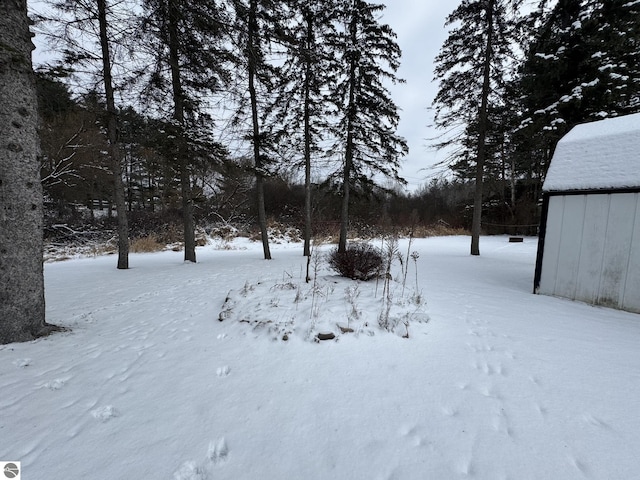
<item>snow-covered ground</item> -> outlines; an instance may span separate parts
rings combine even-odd
[[[116,271],[114,256],[87,258],[45,265],[48,320],[72,330],[33,342],[0,346],[0,461],[22,461],[23,479],[462,479],[640,479],[640,316],[531,293],[537,240],[528,237],[523,244],[509,243],[506,237],[482,237],[480,257],[470,257],[467,236],[415,240],[412,249],[418,252],[418,284],[427,305],[402,302],[398,283],[393,286],[400,320],[411,318],[408,338],[381,330],[374,324],[381,310],[381,295],[374,282],[359,284],[357,288],[321,267],[316,297],[302,280],[305,262],[299,244],[273,246],[274,261],[263,261],[259,244],[238,244],[239,250],[198,249],[198,264],[183,264],[181,252],[131,255],[129,271]],[[309,333],[311,321],[326,328],[359,320],[357,330],[318,344]],[[283,342],[283,331],[256,320],[283,322],[294,330]],[[218,320],[228,297],[234,297],[232,314]],[[410,263],[406,288],[416,283],[414,265]]]

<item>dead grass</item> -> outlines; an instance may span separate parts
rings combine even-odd
[[[470,235],[470,232],[462,228],[458,227],[453,227],[441,224],[435,224],[427,226],[417,226],[414,232],[414,236],[418,238],[424,238],[438,236],[457,236],[459,235],[466,236]]]
[[[147,253],[161,251],[166,248],[166,244],[160,243],[155,235],[152,234],[145,237],[135,238],[131,240],[130,245],[130,251],[136,253]]]

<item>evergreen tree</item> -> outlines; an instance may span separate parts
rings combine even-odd
[[[399,67],[401,52],[396,40],[396,35],[389,25],[379,23],[378,15],[385,7],[380,4],[374,4],[361,0],[340,0],[336,5],[338,18],[343,28],[334,40],[339,52],[337,58],[343,68],[335,73],[332,100],[335,106],[336,124],[332,131],[337,140],[336,151],[343,159],[341,176],[342,186],[342,204],[338,252],[346,252],[351,187],[369,187],[374,183],[376,174],[403,183],[398,171],[401,157],[409,153],[406,141],[396,133],[399,117],[398,108],[391,98],[390,93],[384,82],[402,82],[395,73]]]
[[[504,101],[504,88],[509,72],[509,61],[512,56],[512,49],[515,32],[513,20],[509,16],[507,0],[465,0],[447,17],[446,24],[452,28],[436,59],[435,77],[439,82],[439,89],[434,101],[436,126],[453,133],[436,145],[439,149],[457,144],[458,148],[454,155],[475,166],[475,189],[472,228],[471,255],[479,255],[485,161],[489,157],[486,142],[492,128],[489,116],[490,110],[500,107]]]
[[[310,256],[311,252],[312,208],[311,179],[313,160],[326,155],[320,143],[326,139],[329,126],[328,119],[330,112],[327,92],[330,85],[330,72],[337,69],[334,52],[329,40],[336,36],[334,2],[330,0],[289,0],[288,4],[291,17],[283,40],[287,50],[287,55],[282,71],[285,81],[281,84],[275,106],[274,122],[278,131],[280,146],[286,143],[293,152],[293,157],[296,164],[301,152],[304,174],[305,201],[304,212],[304,256]]]
[[[160,110],[164,109],[164,98],[168,93],[173,101],[173,110],[167,113],[171,118],[169,138],[173,140],[170,154],[179,169],[181,190],[184,233],[185,261],[195,262],[195,225],[193,215],[194,206],[190,170],[192,166],[190,161],[199,141],[212,137],[208,131],[212,128],[209,116],[203,113],[204,105],[203,95],[218,92],[229,80],[227,49],[223,43],[228,21],[220,4],[214,1],[200,2],[192,0],[143,0],[144,14],[141,29],[150,44],[150,50],[154,57],[154,66],[147,87],[148,98],[155,100],[154,105]]]
[[[533,159],[538,164],[531,167],[543,177],[558,140],[575,124],[637,111],[640,107],[639,33],[640,25],[640,3],[621,0],[559,0],[550,10],[545,10],[543,1],[529,21],[533,26],[526,58],[520,72],[520,91],[523,113],[519,135],[519,154]]]
[[[264,197],[265,179],[270,173],[277,150],[274,140],[265,126],[265,118],[272,109],[274,98],[273,92],[278,84],[282,83],[280,71],[269,58],[269,54],[275,46],[277,41],[283,42],[284,24],[287,16],[283,3],[273,0],[230,0],[235,16],[233,32],[233,41],[236,52],[236,63],[239,73],[239,85],[246,85],[246,91],[243,86],[235,91],[238,105],[234,120],[235,125],[249,125],[245,137],[250,141],[254,163],[256,198],[258,221],[261,232],[264,258],[271,259]]]

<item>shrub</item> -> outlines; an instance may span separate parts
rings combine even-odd
[[[367,243],[356,243],[347,246],[346,251],[342,253],[338,252],[337,248],[333,249],[329,254],[328,260],[329,266],[340,274],[341,276],[356,280],[362,280],[366,281],[374,278],[379,275],[383,260],[382,255],[378,249]]]

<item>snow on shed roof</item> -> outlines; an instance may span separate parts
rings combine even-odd
[[[578,125],[569,131],[558,143],[543,186],[544,191],[588,190],[630,188],[640,187],[640,113]]]

